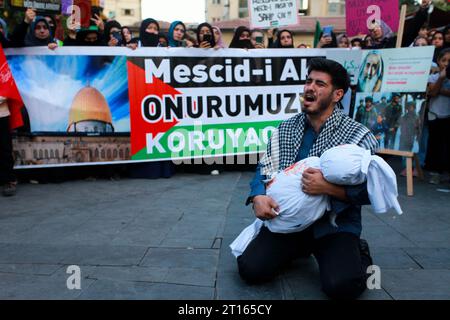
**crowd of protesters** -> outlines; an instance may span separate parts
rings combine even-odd
[[[133,34],[131,27],[121,25],[118,21],[103,19],[97,14],[92,15],[90,27],[84,28],[74,21],[70,23],[63,38],[58,40],[55,36],[57,25],[55,18],[50,15],[38,15],[34,9],[27,9],[23,21],[17,25],[10,34],[6,21],[0,18],[0,43],[5,48],[11,48],[38,46],[47,46],[51,51],[63,46],[100,46],[127,47],[133,50],[140,47],[191,47],[207,49],[238,48],[245,49],[282,48],[309,48],[313,46],[303,43],[296,45],[293,32],[287,29],[275,30],[250,29],[245,26],[237,26],[230,44],[225,43],[220,29],[208,23],[200,23],[196,29],[187,29],[182,21],[173,21],[165,34],[156,19],[148,18],[142,21],[139,28],[139,34]],[[427,130],[429,131],[427,160],[425,164],[433,174],[432,183],[439,183],[439,174],[449,169],[449,162],[450,94],[449,80],[444,75],[450,59],[450,24],[441,30],[427,28],[426,19],[427,6],[423,4],[413,19],[412,28],[406,30],[403,40],[403,46],[435,46],[435,51],[429,85],[428,111],[433,116],[428,119]],[[322,32],[318,39],[316,48],[382,49],[396,47],[397,38],[385,21],[374,21],[370,25],[366,34],[350,38],[343,34],[336,34],[332,31]],[[397,98],[394,94],[390,103],[382,112],[376,112],[384,102],[379,102],[378,107],[372,110],[373,98],[367,97],[364,104],[357,113],[357,119],[373,130],[385,131],[384,144],[391,147],[398,121],[402,120],[400,111],[394,105]],[[12,150],[9,142],[7,147],[2,146],[0,160],[2,184],[6,183],[8,187],[4,189],[3,195],[14,195],[16,182],[12,181],[12,159],[4,155]],[[170,177],[174,172],[173,164],[153,162],[151,171],[158,172],[155,177]],[[6,101],[0,96],[0,120],[9,116]],[[391,107],[393,114],[387,114]],[[6,122],[2,121],[2,127],[6,126]],[[150,165],[143,166],[148,169]]]

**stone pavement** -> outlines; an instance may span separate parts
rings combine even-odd
[[[227,247],[241,230],[254,220],[250,208],[243,206],[252,172],[225,172],[218,176],[206,176],[191,174],[179,174],[169,179],[150,180],[125,178],[117,181],[103,180],[79,180],[48,184],[20,184],[16,198],[0,198],[0,299],[256,299],[327,299],[320,289],[317,266],[313,258],[297,261],[272,282],[264,285],[250,286],[242,282],[237,273],[235,260]],[[368,291],[363,294],[362,299],[450,299],[450,193],[436,192],[437,187],[421,181],[415,181],[415,197],[405,196],[405,178],[399,177],[400,202],[404,211],[402,217],[391,214],[373,215],[367,206],[363,211],[363,237],[368,240],[375,263],[381,268],[381,289]],[[81,271],[81,289],[69,290],[65,284],[69,276],[66,272],[68,265],[78,265]]]

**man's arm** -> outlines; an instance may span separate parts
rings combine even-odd
[[[366,183],[353,186],[342,186],[333,184],[325,180],[322,173],[319,169],[309,168],[304,171],[302,181],[303,187],[302,191],[311,195],[327,195],[339,201],[354,205],[366,205],[371,203],[368,196]]]
[[[251,190],[246,201],[246,205],[249,205],[252,201],[255,196],[260,195],[265,195],[266,193],[265,186],[263,181],[265,178],[265,176],[261,174],[261,166],[259,163],[256,169],[255,175],[253,179],[250,183],[250,188]]]

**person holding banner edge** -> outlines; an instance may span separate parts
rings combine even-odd
[[[355,299],[366,289],[367,269],[372,263],[367,242],[361,239],[361,205],[369,204],[366,183],[355,186],[336,186],[325,181],[320,170],[310,168],[305,171],[302,181],[305,193],[312,195],[327,194],[331,199],[331,210],[309,227],[301,232],[286,234],[274,234],[264,227],[243,253],[237,258],[239,274],[248,283],[258,283],[271,280],[291,261],[299,257],[314,255],[319,265],[322,290],[331,298]],[[309,156],[319,156],[329,148],[346,143],[353,143],[370,150],[373,154],[379,145],[370,130],[345,115],[336,105],[342,99],[350,84],[347,72],[339,63],[331,60],[318,58],[310,60],[304,92],[303,112],[281,123],[278,128],[276,141],[270,141],[265,155],[259,164],[254,178],[250,184],[251,191],[246,204],[252,203],[255,216],[263,220],[274,218],[277,205],[270,197],[266,196],[264,181],[271,168],[281,170]],[[329,223],[329,214],[337,214],[337,229]]]

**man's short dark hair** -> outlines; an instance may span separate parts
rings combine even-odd
[[[373,102],[373,98],[369,96],[368,95],[365,99],[366,102],[371,101],[369,102]]]
[[[308,68],[308,74],[314,71],[318,71],[323,72],[329,74],[332,80],[332,84],[335,89],[343,89],[344,93],[346,93],[350,85],[350,80],[348,74],[346,70],[342,65],[335,61],[327,59],[321,58],[314,58],[309,61]]]

